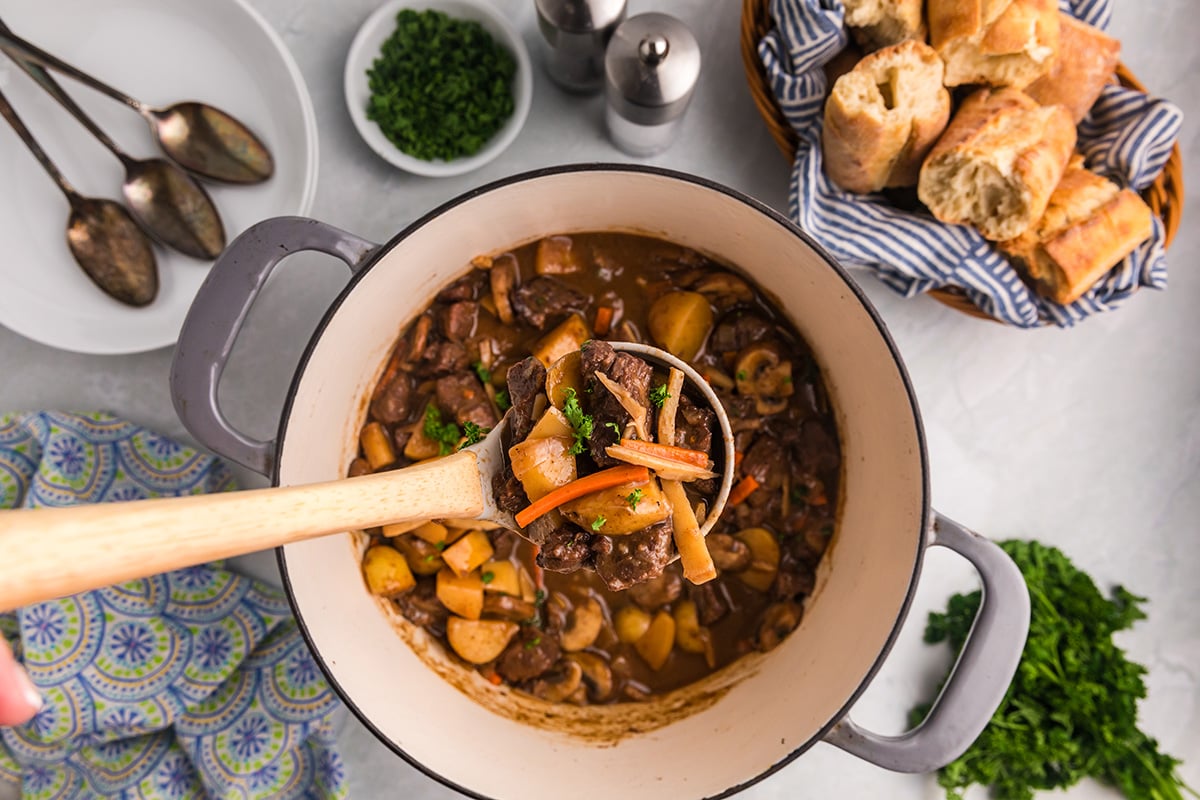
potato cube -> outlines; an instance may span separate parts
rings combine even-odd
[[[371,593],[378,596],[392,598],[415,587],[415,579],[404,556],[399,552],[391,547],[383,545],[369,547],[364,555],[362,567],[367,587]]]
[[[655,344],[685,361],[690,361],[696,357],[713,327],[713,314],[707,298],[699,293],[687,291],[673,291],[659,297],[651,306],[649,312],[648,327]]]
[[[396,457],[391,438],[384,426],[378,422],[371,422],[362,429],[360,436],[360,442],[363,453],[372,470],[377,470],[395,463]]]
[[[737,538],[746,544],[751,553],[751,565],[737,576],[746,584],[761,592],[769,592],[775,579],[780,561],[780,548],[775,536],[767,529],[759,527],[745,529],[736,534]]]
[[[509,448],[510,463],[514,475],[521,483],[530,501],[535,502],[556,489],[577,479],[576,459],[570,453],[572,440],[561,437],[527,439]]]
[[[641,657],[653,670],[657,671],[663,667],[667,660],[674,644],[676,624],[671,614],[665,611],[660,611],[653,619],[646,631],[637,641],[634,646]]]
[[[458,576],[465,576],[477,567],[490,559],[494,552],[488,535],[481,531],[475,530],[469,532],[455,543],[442,551],[442,559]]]
[[[583,343],[592,337],[587,324],[578,314],[573,314],[535,344],[531,353],[536,357],[549,369],[556,361],[571,352],[579,350]]]
[[[639,607],[634,605],[621,607],[614,615],[614,625],[619,641],[628,644],[634,644],[644,635],[650,626],[652,619],[648,613]]]
[[[452,616],[447,619],[447,638],[453,650],[466,661],[475,664],[485,664],[500,656],[520,628],[516,623],[500,620],[470,620]]]
[[[489,561],[480,566],[481,578],[485,591],[501,593],[516,597],[520,597],[522,593],[516,568],[510,561]]]
[[[569,440],[573,438],[573,428],[560,409],[552,406],[547,409],[545,413],[532,428],[526,439],[565,438]]]
[[[467,531],[460,529],[451,529],[443,523],[428,521],[410,531],[416,536],[436,546],[440,545],[444,547],[453,543],[463,536]]]
[[[581,369],[581,353],[577,350],[572,350],[554,362],[547,370],[545,389],[547,397],[555,408],[560,409],[564,407],[569,394],[568,390],[573,390],[577,397],[582,394],[584,384]]]
[[[443,605],[452,612],[468,619],[477,620],[481,616],[483,605],[483,585],[479,573],[472,573],[461,577],[446,568],[438,572],[436,582],[436,596]]]
[[[572,240],[569,236],[549,236],[539,241],[536,254],[535,265],[535,270],[538,275],[554,275],[578,272],[582,267],[579,254],[574,250]]]

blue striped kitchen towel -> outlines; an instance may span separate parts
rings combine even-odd
[[[1077,301],[1067,306],[1055,304],[1030,291],[1004,257],[972,227],[939,223],[930,216],[897,208],[879,194],[859,195],[843,191],[825,177],[820,141],[827,84],[823,66],[847,45],[842,0],[771,0],[770,11],[776,26],[759,44],[758,51],[780,107],[799,137],[789,193],[790,216],[838,259],[868,268],[889,287],[906,297],[940,287],[959,287],[983,311],[1004,322],[1024,328],[1052,325],[1068,327],[1093,314],[1115,308],[1141,287],[1164,289],[1167,283],[1163,225],[1155,218],[1153,236]],[[1138,192],[1154,181],[1166,163],[1181,127],[1182,112],[1167,101],[1113,84],[1107,87],[1079,128],[1078,147],[1090,168]],[[1111,0],[1060,0],[1061,9],[1098,28],[1108,26]]]

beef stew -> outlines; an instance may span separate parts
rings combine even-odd
[[[627,466],[611,449],[647,441],[714,459],[712,410],[639,359],[612,351],[609,341],[642,341],[664,348],[692,365],[718,394],[732,421],[737,455],[735,484],[726,509],[705,541],[713,572],[708,582],[687,581],[677,555],[674,518],[660,508],[685,505],[701,519],[714,489],[711,469],[685,484],[686,502],[663,497],[658,481],[608,487],[604,505],[559,506],[530,520],[525,531],[538,547],[510,532],[471,521],[441,520],[371,529],[363,567],[368,586],[489,679],[554,702],[603,703],[635,701],[686,685],[754,650],[769,650],[797,626],[834,528],[841,464],[837,433],[819,370],[801,337],[769,299],[734,271],[688,249],[647,237],[611,232],[548,237],[515,250],[476,259],[470,272],[446,288],[403,333],[372,395],[351,475],[396,468],[446,454],[485,435],[509,409],[515,468],[525,445],[528,464],[557,463],[541,480],[564,481],[567,450],[577,478]],[[515,470],[497,480],[497,502],[516,513],[537,502]],[[653,395],[675,407],[664,442]],[[620,505],[656,510],[614,527]],[[630,407],[648,409],[641,421]]]

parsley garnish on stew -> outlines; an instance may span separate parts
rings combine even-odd
[[[477,153],[502,127],[514,111],[513,80],[516,73],[516,59],[477,22],[456,18],[438,11],[403,9],[396,16],[396,29],[383,43],[380,53],[367,73],[371,94],[366,107],[367,117],[377,123],[386,137],[403,152],[421,160],[452,159]]]
[[[440,455],[446,455],[452,453],[462,437],[462,433],[456,424],[452,422],[443,423],[440,410],[432,403],[426,406],[423,425],[423,433],[430,439],[438,443]]]
[[[635,488],[632,492],[624,497],[631,509],[635,509],[643,497],[643,490],[639,488]]]
[[[501,412],[505,412],[511,407],[511,403],[508,392],[507,390],[501,389],[496,392],[495,397],[495,401],[498,408]]]
[[[483,428],[477,424],[468,420],[463,423],[463,434],[465,437],[464,447],[478,443],[490,432],[491,428]]]
[[[649,393],[649,398],[653,405],[658,408],[662,408],[668,398],[671,396],[666,385],[667,384],[659,384],[651,389]]]
[[[485,384],[490,383],[492,376],[491,371],[484,366],[481,361],[477,361],[472,364],[473,370],[481,382]]]
[[[490,584],[494,580],[495,576],[494,571],[486,571],[481,574],[481,579],[482,583],[486,584]]]
[[[578,401],[576,391],[569,387],[565,391],[565,402],[562,410],[564,415],[572,427],[575,440],[569,450],[570,455],[577,455],[583,453],[585,448],[584,440],[590,438],[594,431],[594,422],[593,417],[584,413]]]
[[[591,529],[598,532],[605,524],[608,521],[604,515],[598,515],[591,524]]]
[[[622,437],[623,433],[623,429],[619,424],[615,422],[610,421],[603,424],[614,432],[618,438],[618,439]]]
[[[1058,549],[1030,541],[1010,540],[999,543],[1023,571],[1032,602],[1029,636],[1013,684],[988,726],[966,753],[940,771],[937,778],[949,798],[959,799],[970,784],[989,786],[996,800],[1030,800],[1036,791],[1068,788],[1087,776],[1119,789],[1129,800],[1181,800],[1185,786],[1176,771],[1180,761],[1160,751],[1156,741],[1137,728],[1137,700],[1146,696],[1145,667],[1131,661],[1111,637],[1146,616],[1139,605],[1146,601],[1117,586],[1108,597]],[[926,643],[948,642],[956,652],[962,648],[980,605],[980,591],[951,597],[945,613],[930,613],[925,633]],[[929,708],[927,704],[912,710],[913,721],[923,719]]]

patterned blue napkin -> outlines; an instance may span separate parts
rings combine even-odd
[[[1155,217],[1153,236],[1077,301],[1062,307],[1031,292],[1003,256],[972,227],[940,224],[931,217],[897,209],[881,195],[857,195],[843,191],[825,177],[820,142],[827,83],[822,67],[847,45],[842,0],[771,0],[770,12],[777,25],[759,44],[758,51],[780,106],[799,138],[789,194],[790,216],[839,259],[868,268],[889,287],[907,297],[939,287],[959,287],[986,313],[1011,325],[1028,328],[1051,324],[1067,328],[1092,314],[1113,309],[1140,287],[1165,288],[1167,281],[1162,223]],[[1078,148],[1091,169],[1139,192],[1154,181],[1166,163],[1182,123],[1182,111],[1166,101],[1112,84],[1105,90],[1079,129]],[[1060,0],[1061,9],[1098,28],[1108,26],[1111,0]]]
[[[215,563],[30,606],[0,616],[0,630],[42,693],[46,705],[27,726],[0,729],[0,782],[20,783],[24,798],[345,798],[345,770],[333,747],[338,702],[308,652],[284,597],[277,589],[239,575]],[[53,412],[0,416],[0,508],[49,506],[196,494],[234,489],[232,474],[223,463],[108,414],[77,415]]]

